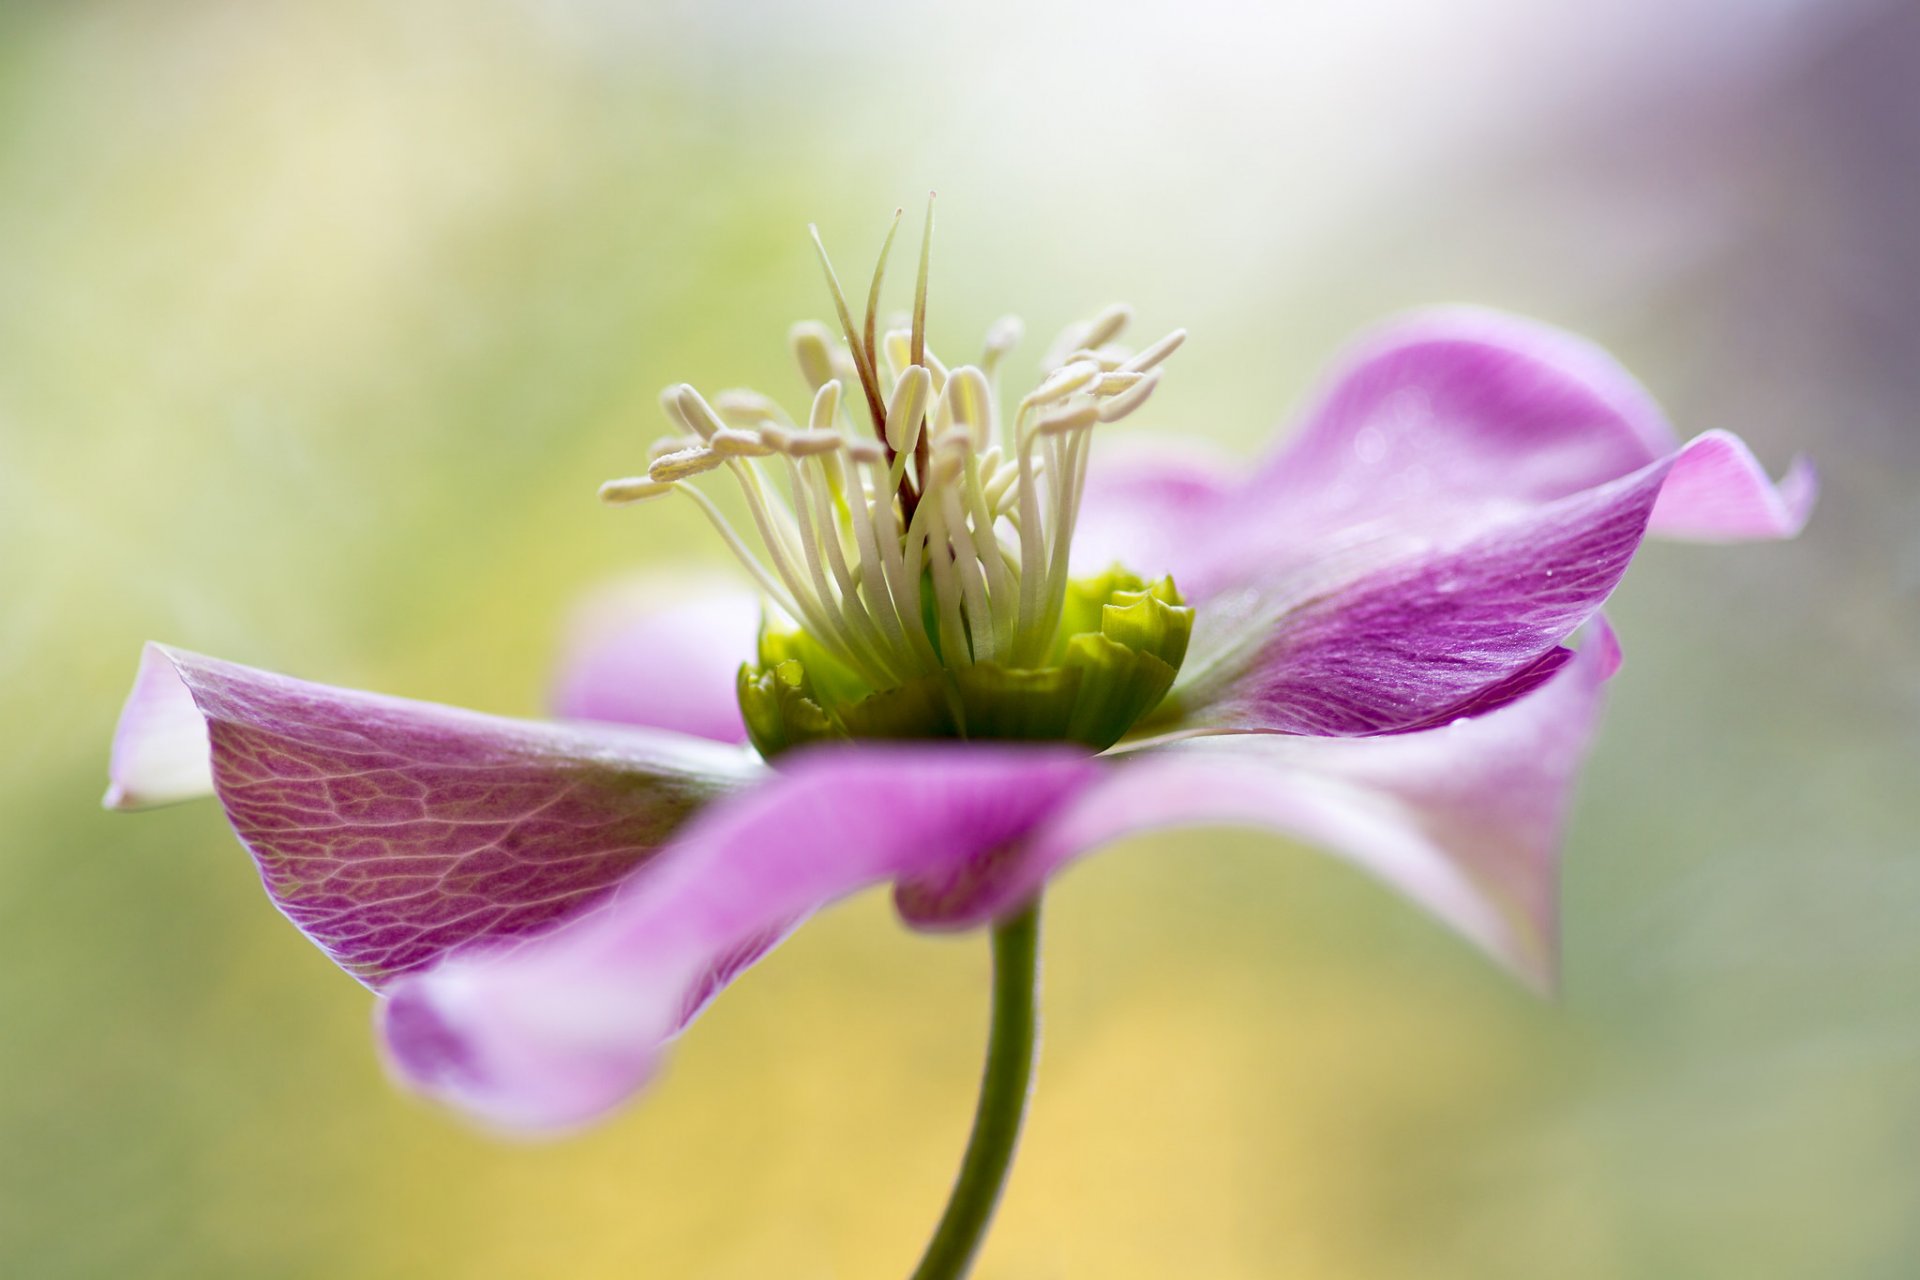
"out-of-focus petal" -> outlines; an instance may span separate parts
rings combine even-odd
[[[1077,573],[1098,573],[1117,563],[1143,573],[1177,572],[1177,563],[1167,560],[1184,536],[1218,518],[1223,504],[1234,497],[1243,483],[1233,463],[1200,440],[1121,433],[1110,439],[1102,435],[1092,453],[1072,545],[1072,569]]]
[[[1100,775],[1101,766],[1076,751],[977,745],[945,747],[841,747],[793,756],[763,785],[709,811],[596,918],[503,956],[465,955],[395,985],[383,1016],[388,1056],[405,1081],[502,1127],[540,1130],[580,1124],[608,1110],[640,1086],[693,1007],[767,942],[819,907],[871,883],[934,876],[992,859]]]
[[[136,678],[119,718],[111,749],[108,787],[102,802],[108,809],[129,810],[162,805],[213,794],[214,787],[207,727],[190,694],[163,649],[151,643],[144,648]]]
[[[1619,648],[1603,621],[1597,621],[1576,655],[1535,691],[1489,714],[1413,734],[1346,741],[1247,734],[1200,738],[1149,748],[1117,762],[1107,777],[1052,815],[1016,853],[972,867],[967,879],[904,887],[898,896],[903,915],[927,928],[964,927],[994,916],[1027,897],[1066,862],[1111,840],[1174,825],[1229,825],[1268,829],[1314,843],[1376,875],[1542,988],[1555,979],[1557,854],[1576,774],[1598,722],[1604,684],[1619,665]]]
[[[1817,495],[1818,481],[1812,462],[1804,456],[1796,458],[1777,485],[1769,477],[1742,440],[1726,432],[1708,432],[1691,442],[1669,475],[1651,517],[1649,533],[1672,538],[1708,542],[1725,542],[1794,537],[1804,528]]]
[[[738,702],[736,680],[741,664],[753,658],[762,607],[755,593],[672,580],[644,579],[612,585],[590,596],[577,609],[566,630],[552,701],[557,716],[663,729],[742,744],[747,737]]]
[[[159,646],[149,646],[128,715],[136,718],[131,754],[140,755],[151,708],[142,691],[164,689],[158,668],[169,668],[202,722],[202,743],[210,745],[212,785],[275,903],[308,937],[349,973],[376,988],[461,946],[526,938],[596,906],[700,807],[762,772],[746,753],[697,738],[625,728],[523,722],[305,682]],[[177,701],[164,704],[169,731],[182,735]],[[115,784],[138,799],[140,772]]]

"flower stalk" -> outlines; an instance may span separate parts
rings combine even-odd
[[[1029,1096],[1038,1043],[1038,982],[1039,904],[1037,900],[995,927],[992,934],[994,965],[991,1024],[982,1086],[966,1151],[947,1207],[911,1280],[957,1280],[968,1275],[986,1235],[1012,1165]]]

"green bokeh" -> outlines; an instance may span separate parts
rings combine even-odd
[[[1791,546],[1649,549],[1612,607],[1629,655],[1568,845],[1565,998],[1545,1005],[1353,872],[1260,838],[1208,834],[1135,842],[1066,878],[1049,908],[1047,1030],[1036,1115],[985,1276],[1898,1277],[1920,1260],[1920,898],[1913,424],[1882,432],[1881,388],[1823,365],[1755,362],[1741,326],[1771,244],[1827,234],[1794,152],[1725,153],[1696,193],[1626,186],[1596,209],[1581,164],[1615,165],[1607,122],[1542,98],[1525,137],[1468,117],[1451,135],[1418,133],[1411,94],[1375,117],[1310,83],[1249,116],[1268,73],[1202,21],[1128,43],[1104,8],[1010,4],[962,17],[850,6],[769,16],[731,5],[202,3],[15,5],[0,12],[0,763],[0,1274],[11,1276],[877,1276],[901,1274],[934,1216],[963,1137],[983,1022],[985,941],[913,938],[870,896],[812,926],[713,1008],[644,1103],[592,1133],[551,1145],[498,1144],[390,1088],[371,1047],[368,999],[274,914],[212,805],[131,818],[99,812],[106,743],[141,642],[152,637],[307,677],[534,715],[561,617],[578,591],[635,568],[724,569],[702,527],[672,504],[609,512],[593,487],[640,465],[666,381],[796,392],[782,349],[787,322],[825,309],[802,227],[814,219],[849,263],[872,251],[893,205],[942,186],[933,340],[961,350],[1008,308],[1037,334],[1123,295],[1149,328],[1192,327],[1151,422],[1251,451],[1351,329],[1392,308],[1448,297],[1515,305],[1591,331],[1622,352],[1690,428],[1737,427],[1779,468],[1796,447],[1819,457],[1827,495],[1810,536]],[[1142,66],[1185,111],[1177,140],[1139,129]],[[1731,190],[1803,211],[1772,224],[1714,202]],[[1813,300],[1771,298],[1786,316],[1817,325]]]

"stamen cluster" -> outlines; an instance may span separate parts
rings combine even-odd
[[[1041,381],[1006,415],[999,410],[997,385],[1005,358],[1023,332],[1013,317],[991,326],[978,362],[950,368],[925,344],[927,249],[924,241],[913,314],[877,335],[876,310],[887,258],[883,248],[862,328],[858,330],[823,247],[819,252],[842,324],[838,340],[820,323],[801,323],[790,332],[792,352],[813,398],[803,426],[766,395],[743,390],[721,392],[710,400],[689,384],[668,387],[660,401],[673,433],[655,444],[646,476],[607,482],[601,498],[620,504],[678,492],[697,504],[760,586],[822,649],[877,690],[981,662],[1014,669],[1039,665],[1054,645],[1066,601],[1071,540],[1083,490],[1092,431],[1138,410],[1160,382],[1160,365],[1185,339],[1178,330],[1136,353],[1115,345],[1132,313],[1116,305],[1065,331],[1045,361]],[[737,484],[757,538],[750,544],[693,480],[724,471]]]

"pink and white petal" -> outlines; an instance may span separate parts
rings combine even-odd
[[[1631,475],[1508,518],[1463,541],[1431,548],[1382,548],[1373,563],[1336,582],[1313,577],[1306,586],[1281,583],[1270,601],[1258,594],[1201,605],[1193,649],[1158,732],[1209,730],[1348,736],[1401,732],[1474,711],[1484,712],[1538,684],[1560,643],[1599,609],[1628,567],[1670,471],[1688,459],[1697,445]]]
[[[1491,311],[1455,308],[1413,314],[1367,336],[1340,362],[1297,433],[1244,484],[1215,490],[1187,503],[1141,498],[1146,523],[1131,545],[1162,549],[1134,567],[1148,575],[1170,570],[1192,601],[1310,567],[1352,545],[1400,540],[1451,541],[1530,509],[1618,480],[1675,453],[1680,442],[1656,402],[1611,356],[1586,340],[1548,326]],[[1800,463],[1776,489],[1735,438],[1716,434],[1720,444],[1693,454],[1655,520],[1655,533],[1719,540],[1792,536],[1812,500],[1811,473]],[[1141,492],[1136,465],[1094,491],[1124,500]],[[1124,530],[1126,512],[1115,509],[1107,521]]]
[[[1619,665],[1619,646],[1601,620],[1569,663],[1531,693],[1490,714],[1407,735],[1351,740],[1236,735],[1194,739],[1154,747],[1116,761],[1108,776],[1050,817],[1019,849],[972,865],[946,882],[904,886],[897,897],[904,916],[925,928],[966,928],[1024,900],[1066,863],[1114,839],[1186,824],[1264,828],[1316,844],[1380,878],[1541,988],[1552,986],[1556,968],[1558,855],[1575,778],[1598,723],[1605,683]]]
[[[575,1126],[602,1114],[640,1087],[690,1012],[751,955],[818,908],[865,886],[904,877],[933,876],[1009,845],[1099,777],[1102,767],[1078,752],[1044,748],[971,746],[909,748],[839,747],[784,758],[778,775],[704,815],[596,918],[505,955],[464,955],[395,985],[383,1016],[388,1059],[404,1081],[500,1127],[534,1130]]]
[[[671,577],[619,582],[594,593],[578,606],[566,629],[552,701],[556,716],[659,728],[736,744],[748,739],[739,708],[736,679],[741,665],[753,657],[763,608],[757,594],[744,589],[730,590]]]
[[[1680,441],[1652,396],[1601,347],[1561,329],[1489,310],[1449,308],[1411,314],[1366,336],[1343,359],[1299,433],[1261,468],[1252,486],[1264,499],[1325,524],[1351,525],[1389,516],[1412,523],[1420,508],[1437,508],[1442,517],[1462,505],[1548,502],[1619,477],[1675,451]]]
[[[1705,433],[1689,443],[1667,479],[1651,517],[1650,532],[1663,537],[1708,542],[1731,542],[1795,537],[1805,527],[1818,492],[1817,474],[1809,458],[1797,457],[1779,483],[1773,483],[1745,443],[1736,436],[1718,431]]]
[[[111,748],[108,787],[102,802],[107,809],[134,810],[208,796],[215,792],[207,724],[171,661],[159,646],[145,646],[133,686],[123,706]]]
[[[515,721],[441,706],[313,684],[160,646],[149,646],[116,743],[115,786],[129,800],[152,795],[157,774],[128,764],[154,758],[165,738],[185,738],[181,706],[193,708],[208,752],[213,788],[280,910],[342,968],[374,988],[463,946],[525,939],[598,905],[695,811],[763,771],[747,753],[701,739],[638,729]]]

